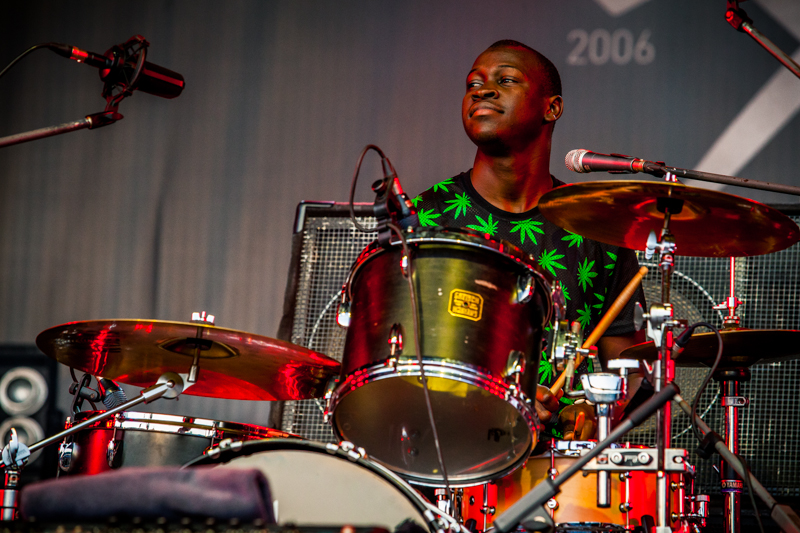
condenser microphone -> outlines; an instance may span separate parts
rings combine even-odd
[[[62,56],[93,67],[100,69],[100,77],[102,81],[113,84],[131,79],[135,71],[137,60],[126,53],[126,45],[137,38],[146,43],[140,36],[136,36],[123,45],[117,45],[113,47],[104,54],[99,54],[81,49],[71,45],[60,43],[48,43],[46,47]],[[141,72],[134,86],[130,88],[161,97],[171,99],[180,95],[185,86],[184,78],[180,74],[144,60]]]
[[[565,158],[566,167],[570,170],[580,173],[598,172],[599,171],[615,173],[633,173],[645,171],[645,164],[650,162],[633,157],[616,154],[601,154],[582,149],[578,149],[568,152]]]

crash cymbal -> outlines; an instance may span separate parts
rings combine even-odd
[[[725,193],[673,183],[629,180],[572,183],[554,189],[540,197],[539,208],[543,215],[554,223],[576,234],[601,242],[637,250],[644,250],[651,230],[659,237],[664,221],[663,206],[670,204],[671,219],[669,229],[675,237],[677,255],[705,257],[726,257],[753,256],[775,252],[788,247],[800,240],[800,229],[792,220],[775,209],[752,200]]]
[[[800,358],[800,331],[790,330],[769,330],[729,329],[720,331],[723,341],[723,353],[719,369],[750,367],[755,364],[788,360]],[[677,356],[673,356],[676,366],[712,366],[717,352],[717,339],[713,332],[694,333],[688,343]],[[648,342],[633,346],[621,352],[620,358],[654,360],[658,358],[658,351],[653,342]]]
[[[36,343],[42,352],[61,363],[79,370],[139,387],[150,387],[164,372],[188,373],[198,344],[200,348],[198,381],[186,390],[184,394],[231,399],[258,400],[292,400],[322,396],[328,378],[339,373],[340,364],[327,356],[287,342],[240,331],[226,329],[207,324],[131,319],[113,319],[73,322],[49,328],[37,336]]]

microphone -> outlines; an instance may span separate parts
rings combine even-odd
[[[47,47],[63,57],[100,69],[100,79],[110,85],[120,84],[124,85],[133,78],[137,63],[137,54],[129,54],[132,45],[141,43],[145,46],[138,53],[144,53],[144,48],[148,43],[140,36],[134,36],[122,45],[116,45],[110,49],[103,55],[84,50],[71,45],[60,43],[48,43]],[[131,90],[135,89],[150,94],[169,99],[174,98],[180,95],[185,86],[184,78],[180,74],[144,60],[141,72],[133,86],[127,88]]]
[[[644,172],[648,170],[646,165],[654,163],[640,159],[628,156],[617,154],[601,154],[582,149],[571,150],[566,156],[565,161],[566,167],[570,170],[580,173],[586,173],[600,171],[606,171],[612,173],[629,173]]]
[[[101,377],[96,377],[102,396],[102,401],[108,410],[123,404],[128,400],[125,393],[117,383],[112,380]]]

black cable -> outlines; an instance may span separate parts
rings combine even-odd
[[[741,463],[746,475],[744,477],[755,516],[761,533],[765,533],[765,532],[755,498],[751,478],[752,474],[748,464],[741,455],[735,455]]]
[[[397,234],[401,241],[403,252],[407,260],[405,277],[407,278],[409,288],[411,303],[411,308],[413,319],[413,330],[414,344],[418,362],[420,369],[420,377],[423,384],[423,390],[430,423],[434,439],[439,465],[442,471],[443,479],[446,487],[448,500],[451,495],[451,491],[449,480],[441,448],[437,427],[435,422],[428,384],[424,369],[420,340],[419,314],[417,305],[416,292],[413,279],[413,263],[407,241],[404,233],[399,227],[392,223],[386,224],[391,230]]]
[[[361,164],[367,152],[371,149],[377,152],[383,160],[387,160],[381,149],[375,145],[369,144],[362,151],[357,162],[351,184],[349,199],[349,209],[351,221],[358,230],[365,233],[376,232],[378,228],[370,229],[363,226],[357,221],[354,208],[354,196]]]
[[[0,73],[0,78],[4,75],[17,63],[26,56],[32,52],[39,49],[46,48],[53,43],[41,43],[33,46],[25,51],[9,63]]]
[[[722,357],[723,349],[723,340],[718,328],[707,322],[697,322],[689,327],[681,336],[682,338],[688,331],[690,336],[694,331],[695,328],[702,326],[712,330],[716,335],[718,342],[718,350],[713,364],[698,390],[692,403],[691,426],[696,437],[699,441],[703,442],[703,437],[696,423],[697,410],[700,399],[705,389],[715,373]]]

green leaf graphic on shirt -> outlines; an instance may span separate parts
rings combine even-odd
[[[432,207],[430,210],[421,209],[418,214],[419,221],[422,226],[437,226],[435,219],[442,215],[439,213],[433,214],[434,210]]]
[[[615,268],[616,261],[618,256],[615,254],[611,252],[607,251],[606,254],[610,257],[612,261],[610,264],[607,264],[603,267],[612,271],[609,274],[610,277],[613,273],[613,269]]]
[[[570,301],[571,299],[568,292],[567,288],[562,283],[561,289],[563,294],[566,301]]]
[[[540,383],[547,382],[552,378],[554,374],[552,365],[549,361],[545,359],[541,359],[539,365],[539,379]]]
[[[451,178],[447,178],[449,179],[443,180],[444,181],[438,183],[433,186],[433,192],[437,192],[440,188],[441,189],[446,192],[449,192],[448,188],[447,190],[447,185],[452,185],[453,183]]]
[[[577,320],[585,330],[588,327],[591,321],[591,309],[588,303],[584,303],[584,309],[577,311],[578,315],[578,319]]]
[[[421,195],[419,195],[412,199],[411,198],[412,205],[413,203],[414,208],[417,208],[420,201],[422,201],[422,199]]]
[[[598,310],[598,314],[600,314],[604,306],[604,304],[605,296],[597,293],[594,293],[594,295],[598,300],[599,303],[592,305],[592,308]]]
[[[585,292],[587,289],[587,283],[589,287],[593,287],[593,283],[592,278],[599,276],[592,269],[595,263],[595,261],[590,262],[587,256],[583,262],[578,264],[578,283]]]
[[[538,244],[535,234],[536,233],[544,234],[544,231],[537,226],[542,226],[543,222],[534,221],[531,219],[520,221],[512,221],[511,223],[513,227],[509,232],[512,233],[519,231],[520,233],[520,240],[521,244],[524,244],[526,236],[532,241],[534,245]]]
[[[469,197],[465,192],[460,194],[456,193],[456,196],[454,200],[445,201],[446,204],[453,204],[442,211],[445,213],[456,208],[454,220],[458,218],[460,214],[466,214],[467,207],[471,207],[471,203]]]
[[[476,219],[481,223],[479,224],[467,225],[468,228],[473,229],[482,233],[485,233],[493,236],[497,230],[498,221],[492,221],[492,214],[490,213],[487,221],[476,214]]]
[[[551,250],[549,251],[544,251],[538,259],[539,265],[551,272],[554,276],[556,275],[555,268],[558,268],[566,270],[566,267],[557,262],[557,261],[565,256],[562,254],[556,255],[556,250]]]
[[[565,230],[569,234],[561,238],[561,240],[570,242],[568,247],[572,247],[573,245],[580,246],[583,240],[583,237],[574,233]]]

